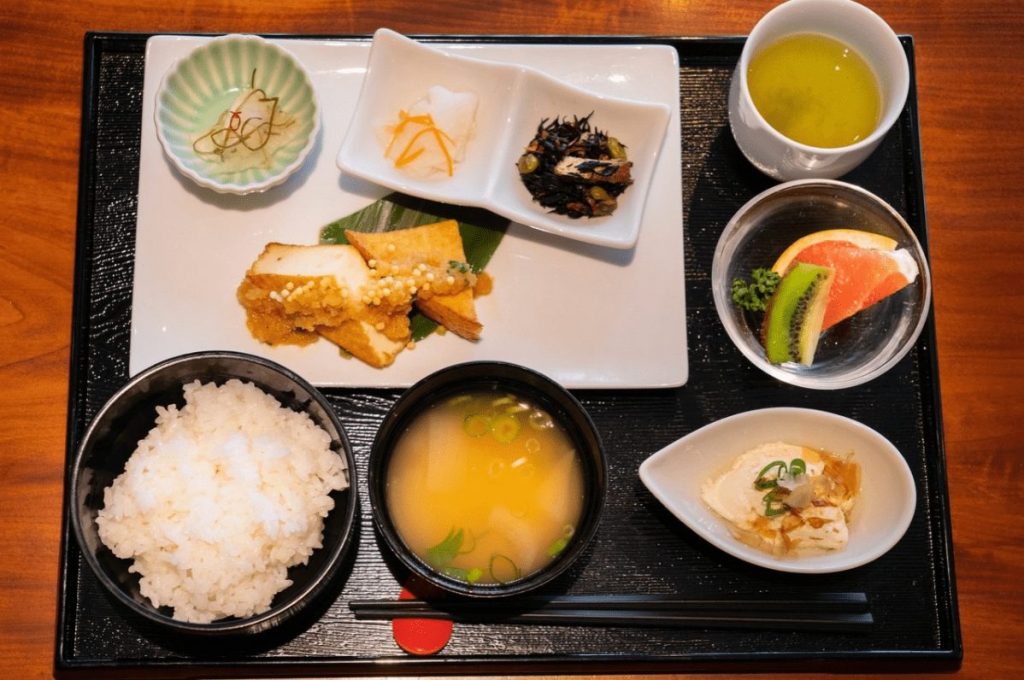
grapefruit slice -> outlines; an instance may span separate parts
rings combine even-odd
[[[787,248],[771,268],[782,277],[797,261],[830,268],[835,272],[822,325],[823,331],[867,308],[907,286],[917,278],[919,271],[912,255],[904,249],[896,249],[897,242],[889,237],[864,231],[847,229],[835,229],[816,232],[803,237]]]

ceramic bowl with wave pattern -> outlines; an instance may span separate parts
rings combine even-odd
[[[201,186],[220,192],[240,195],[264,191],[282,183],[301,166],[314,145],[320,125],[319,102],[309,74],[291,53],[274,43],[254,35],[227,35],[214,38],[176,63],[165,76],[157,93],[155,114],[157,133],[166,154],[178,170]]]

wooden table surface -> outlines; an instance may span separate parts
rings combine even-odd
[[[5,515],[0,532],[0,674],[14,679],[52,676],[63,483],[75,234],[83,33],[88,30],[365,34],[383,26],[410,33],[744,35],[772,0],[628,0],[580,3],[567,0],[505,2],[381,0],[325,2],[312,0],[168,2],[151,4],[137,0],[5,0],[0,11],[0,87],[4,127],[0,127],[0,386],[0,505]],[[871,5],[898,31],[915,37],[927,209],[957,578],[965,654],[961,676],[1012,678],[1022,666],[1024,533],[1020,516],[1024,499],[1024,286],[1020,277],[1024,247],[1024,99],[1024,2],[993,0],[877,0]]]

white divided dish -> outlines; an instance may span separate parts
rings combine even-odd
[[[571,388],[649,388],[682,386],[688,376],[679,115],[679,65],[674,47],[660,45],[463,43],[436,45],[441,51],[526,67],[602,96],[653,102],[671,111],[661,150],[650,176],[650,189],[635,247],[624,250],[573,241],[512,222],[486,269],[495,282],[493,292],[477,299],[477,314],[484,327],[481,339],[474,344],[451,333],[427,337],[382,370],[340,356],[337,347],[323,340],[304,347],[263,345],[251,336],[235,292],[248,267],[269,242],[316,244],[322,226],[363,208],[391,192],[382,186],[339,172],[335,159],[355,110],[369,60],[369,40],[278,39],[308,70],[322,107],[322,124],[317,142],[302,168],[283,184],[266,193],[244,196],[222,195],[203,189],[181,175],[164,156],[155,130],[154,111],[159,84],[170,66],[210,38],[194,36],[155,36],[147,42],[129,364],[130,375],[167,358],[194,351],[216,349],[246,352],[277,361],[320,387],[405,387],[443,366],[471,360],[501,360],[528,366]],[[624,193],[621,208],[638,186]]]
[[[746,562],[778,571],[801,573],[827,573],[848,570],[873,561],[887,552],[900,540],[911,523],[916,507],[916,488],[912,474],[902,454],[882,435],[857,421],[828,412],[802,408],[780,407],[743,412],[714,422],[687,435],[654,454],[642,463],[639,472],[642,482],[670,512],[697,534],[721,550]],[[701,498],[701,488],[705,481],[726,471],[737,457],[758,445],[777,441],[808,447],[838,455],[850,453],[861,468],[861,488],[850,516],[848,544],[843,549],[823,554],[791,557],[776,557],[745,544],[734,537],[727,522],[712,511]]]
[[[336,161],[345,172],[409,195],[452,204],[483,207],[518,223],[575,240],[611,248],[632,248],[639,235],[646,199],[671,112],[667,104],[605,96],[567,84],[530,67],[466,57],[434,49],[386,29],[376,31],[367,72],[356,109]],[[632,165],[632,184],[619,198],[619,206],[610,216],[576,219],[552,213],[531,199],[515,165],[543,119],[588,115],[592,113],[591,126],[619,139],[626,147]],[[418,178],[400,170],[384,154],[380,131],[435,85],[477,95],[476,130],[452,176]]]

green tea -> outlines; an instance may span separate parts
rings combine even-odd
[[[858,53],[844,43],[830,37],[814,34],[798,34],[783,38],[761,49],[752,59],[748,71],[748,86],[755,106],[770,125],[786,137],[810,146],[832,148],[853,144],[869,136],[878,124],[881,110],[881,95],[878,82],[870,66]]]

